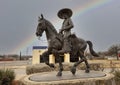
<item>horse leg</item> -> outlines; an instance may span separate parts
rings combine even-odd
[[[80,60],[74,64],[72,68],[71,69],[72,74],[75,75],[76,71],[76,68],[80,63],[85,62],[87,68],[86,68],[85,72],[88,73],[89,73],[89,68],[90,68],[86,58],[84,56],[83,52],[80,51],[77,56],[80,56],[81,60]]]
[[[85,72],[88,73],[90,72],[90,67],[87,60],[85,56],[83,56],[85,64],[86,64],[86,68]]]
[[[82,59],[80,60],[73,65],[71,69],[72,74],[75,75],[76,71],[76,67],[85,60]]]
[[[51,54],[47,51],[45,51],[41,56],[43,59],[46,65],[51,66],[49,67],[55,68],[54,64],[50,64],[49,61],[49,54]]]
[[[60,56],[59,58],[59,73],[58,71],[57,76],[62,76],[63,67],[62,62]]]
[[[56,76],[62,76],[63,67],[61,58],[57,52],[59,51],[57,51],[52,55],[56,56],[57,59],[59,63],[59,70]]]
[[[85,62],[86,68],[85,72],[88,73],[90,72],[90,67],[86,58],[84,55],[84,52],[83,51],[79,51],[80,55],[80,58]]]

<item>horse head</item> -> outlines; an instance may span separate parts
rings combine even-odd
[[[36,32],[36,36],[37,36],[41,37],[43,32],[45,31],[46,27],[45,20],[42,14],[41,13],[41,17],[38,17],[38,24]]]
[[[38,24],[36,32],[36,36],[41,37],[44,31],[45,31],[45,32],[47,39],[48,40],[53,39],[57,34],[57,32],[55,28],[50,21],[46,20],[41,13],[41,17],[37,17],[40,18],[38,20]]]

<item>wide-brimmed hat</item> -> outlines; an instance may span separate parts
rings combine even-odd
[[[59,18],[64,19],[63,15],[66,14],[69,16],[67,17],[71,17],[72,15],[72,10],[68,8],[63,8],[65,9],[61,9],[58,13],[59,14],[57,14]]]

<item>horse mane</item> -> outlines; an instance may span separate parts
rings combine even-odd
[[[49,21],[45,19],[46,22],[45,22],[49,28],[49,25],[53,31],[54,32],[57,34],[57,32],[55,28],[50,21]]]

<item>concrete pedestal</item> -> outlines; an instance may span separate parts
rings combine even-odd
[[[90,73],[86,73],[83,71],[77,71],[76,75],[72,75],[70,71],[63,71],[63,73],[62,77],[58,77],[56,76],[57,72],[53,71],[55,72],[46,72],[33,74],[25,77],[22,82],[24,83],[22,84],[29,85],[115,85],[114,76],[111,74],[107,74],[102,72],[96,71],[91,71]]]

